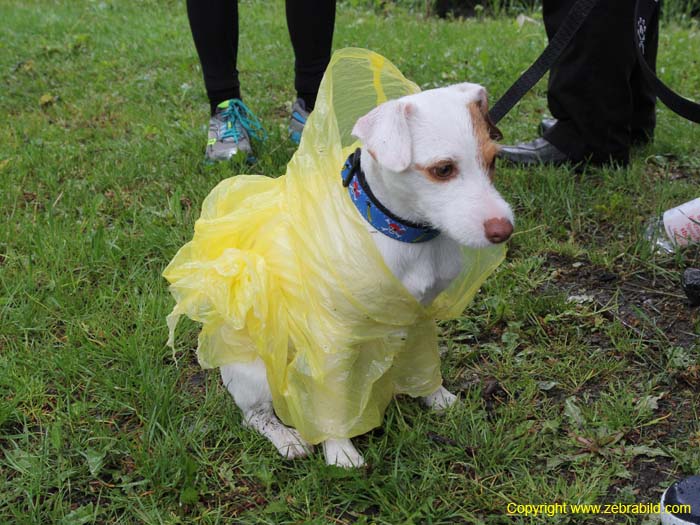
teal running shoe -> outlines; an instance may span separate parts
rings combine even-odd
[[[294,103],[292,107],[292,112],[288,129],[291,140],[296,144],[300,143],[302,133],[307,119],[310,113],[306,108],[305,101],[299,97]]]
[[[240,99],[230,99],[218,104],[215,114],[210,119],[208,138],[205,155],[207,161],[214,162],[241,158],[249,161],[254,160],[251,142],[251,138],[261,141],[266,139],[266,134],[259,121],[255,116]]]

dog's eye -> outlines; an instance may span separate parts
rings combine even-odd
[[[447,179],[451,177],[455,174],[456,170],[456,166],[451,162],[447,162],[445,163],[439,164],[430,168],[430,174],[438,179]]]

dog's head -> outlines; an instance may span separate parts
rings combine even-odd
[[[392,203],[385,203],[392,211],[414,222],[430,224],[461,244],[477,248],[506,241],[512,233],[514,220],[512,210],[494,187],[495,159],[499,147],[493,142],[503,137],[488,117],[486,92],[482,86],[466,83],[427,91],[382,104],[358,120],[352,133],[361,140],[364,148],[371,156],[372,169],[378,176]]]

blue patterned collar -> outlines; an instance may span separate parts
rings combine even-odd
[[[373,194],[370,189],[360,165],[360,157],[361,149],[357,148],[347,159],[341,172],[343,186],[347,188],[352,201],[360,213],[376,230],[393,239],[407,243],[419,243],[431,240],[439,235],[440,231],[425,225],[416,224],[404,219],[399,218],[382,205]]]

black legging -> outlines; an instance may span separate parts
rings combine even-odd
[[[241,98],[237,67],[238,27],[238,9],[237,0],[187,0],[187,12],[194,41],[202,67],[205,85],[213,113],[218,103],[233,98]],[[335,16],[335,0],[286,0],[286,10],[287,24],[295,55],[295,87],[298,97],[304,100],[308,109],[313,108],[321,79],[330,59]]]

